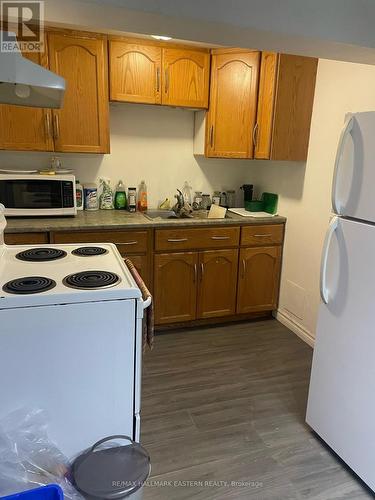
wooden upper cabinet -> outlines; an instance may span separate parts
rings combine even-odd
[[[115,40],[110,40],[109,45],[110,85],[110,99],[113,101],[119,101],[154,104],[160,104],[161,100],[161,47],[146,44]]]
[[[44,109],[1,104],[0,107],[0,149],[34,151],[53,151],[51,112]],[[43,53],[25,53],[24,56],[34,62],[43,66],[47,65],[47,59]]]
[[[253,143],[252,136],[256,118],[260,55],[258,51],[229,50],[222,49],[213,52],[211,67],[211,84],[210,103],[206,125],[206,156],[210,157],[235,158],[253,158]]]
[[[53,110],[53,124],[55,151],[68,152],[109,153],[109,129],[106,38],[100,35],[51,32],[48,36],[49,59],[50,69],[66,79],[66,90],[62,110]]]
[[[154,288],[155,324],[164,324],[194,320],[196,316],[197,276],[198,253],[194,252],[185,252],[183,253],[175,253],[155,255],[154,262]]]
[[[163,48],[163,84],[162,103],[167,105],[197,108],[208,108],[209,81],[210,57],[208,51],[191,50],[183,48]]]
[[[237,308],[237,313],[247,313],[256,311],[271,310],[276,309],[278,296],[281,262],[281,246],[275,246],[273,247],[266,247],[242,248],[240,251]]]
[[[226,249],[224,250],[217,250],[200,252],[199,257],[199,277],[197,312],[197,318],[203,318],[218,317],[235,314],[236,310],[237,269],[238,263],[238,249]]]
[[[313,58],[268,52],[263,52],[261,62],[257,122],[254,130],[255,152],[254,157],[258,159],[264,159],[298,161],[305,161],[307,157],[313,101],[314,97],[315,85],[318,59]]]

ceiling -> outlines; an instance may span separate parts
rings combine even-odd
[[[100,31],[119,33],[124,32],[150,34],[165,34],[177,39],[203,42],[207,44],[235,46],[273,50],[364,63],[375,64],[375,0],[191,0],[63,0],[45,0],[45,13],[47,21],[73,26],[78,26]]]

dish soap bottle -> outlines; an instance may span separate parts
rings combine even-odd
[[[114,206],[115,204],[115,209],[119,210],[123,210],[126,209],[126,201],[127,203],[125,187],[122,180],[120,180],[116,186],[115,201]]]
[[[77,178],[75,187],[76,197],[76,206],[77,210],[83,210],[83,199],[84,201],[83,194],[83,187],[80,183],[78,179]]]
[[[138,196],[138,210],[142,212],[146,211],[147,209],[147,187],[144,180],[142,180],[139,187]]]

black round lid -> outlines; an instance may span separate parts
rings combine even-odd
[[[77,457],[72,466],[72,474],[75,487],[85,496],[89,496],[99,499],[105,499],[114,500],[128,496],[141,488],[148,476],[150,471],[150,458],[146,450],[140,445],[131,440],[128,436],[118,435],[114,435],[103,439],[94,444],[93,447],[86,451],[81,455]],[[116,439],[126,439],[130,443],[122,446],[115,442],[111,448],[98,449],[98,447],[104,443]]]

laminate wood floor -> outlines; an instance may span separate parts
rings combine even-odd
[[[311,499],[317,500],[374,498],[363,485],[327,447],[310,431],[304,421],[312,354],[312,349],[276,320],[259,321],[157,335],[153,352],[145,354],[142,401],[142,443],[151,455],[152,475],[144,490],[144,500],[216,499],[256,500]]]

